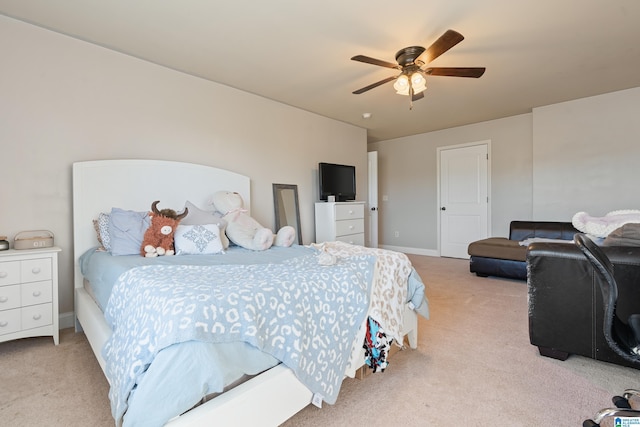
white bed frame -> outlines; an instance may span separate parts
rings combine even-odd
[[[210,198],[216,190],[235,191],[242,195],[246,209],[250,211],[250,178],[236,173],[211,167],[189,163],[149,160],[105,160],[73,163],[73,203],[76,330],[83,330],[103,371],[106,364],[100,352],[111,333],[100,309],[85,289],[78,259],[87,250],[97,245],[96,235],[92,222],[102,212],[109,212],[114,207],[142,211],[149,210],[151,201],[160,200],[159,208],[170,208],[180,211],[187,199],[204,210],[210,203]],[[173,419],[167,425],[173,427],[189,426],[232,425],[248,425],[277,426],[311,403],[313,395],[295,376],[292,371],[282,365],[278,365],[179,417]],[[403,331],[408,334],[410,347],[417,348],[417,318],[414,311],[406,309]]]

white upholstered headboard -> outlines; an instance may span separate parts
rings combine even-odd
[[[197,164],[169,161],[150,160],[98,160],[73,163],[73,220],[74,244],[75,287],[82,287],[82,279],[78,259],[85,251],[98,244],[92,220],[97,219],[100,212],[110,212],[112,207],[140,211],[150,210],[151,203],[156,200],[160,201],[159,208],[170,208],[180,212],[187,200],[191,202],[202,209],[211,209],[210,203],[213,193],[221,190],[239,192],[244,200],[246,209],[250,211],[250,179],[246,176],[225,170]]]

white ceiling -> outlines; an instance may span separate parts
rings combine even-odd
[[[0,0],[0,13],[124,53],[367,129],[369,141],[385,140],[530,112],[535,107],[640,86],[640,0],[406,0],[402,2],[375,0],[257,0],[251,1],[179,0]],[[357,53],[394,63],[397,50],[414,44],[427,47],[449,28],[464,34],[465,40],[429,64],[436,67],[480,66],[488,69],[481,79],[430,76],[425,97],[410,110],[408,97],[396,95],[391,82],[357,96],[350,92],[396,74],[395,70],[349,60]],[[362,113],[372,113],[366,121]]]

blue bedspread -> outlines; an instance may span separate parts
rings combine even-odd
[[[107,252],[96,251],[96,248],[87,251],[80,258],[81,273],[90,282],[95,299],[103,311],[105,310],[111,291],[119,276],[128,270],[137,267],[152,265],[193,265],[260,264],[277,263],[292,258],[318,253],[314,249],[300,245],[294,245],[290,247],[273,247],[266,251],[253,251],[236,246],[231,246],[224,254],[208,255],[187,255],[152,257],[148,258],[137,255],[123,256],[113,256]]]
[[[375,257],[361,256],[342,259],[333,267],[318,265],[316,254],[309,254],[279,263],[267,264],[214,266],[194,265],[163,265],[136,267],[121,275],[113,288],[105,314],[113,333],[102,352],[107,362],[106,372],[111,385],[110,395],[114,419],[119,424],[126,409],[128,396],[158,352],[176,343],[195,341],[222,343],[243,341],[280,360],[295,372],[297,376],[311,391],[320,395],[329,403],[335,402],[356,334],[366,314]]]
[[[128,256],[113,256],[107,252],[101,252],[94,249],[88,251],[80,257],[80,262],[82,274],[91,284],[93,294],[98,304],[104,312],[112,289],[119,276],[129,269],[147,265],[215,265],[238,264],[257,264],[278,263],[288,259],[319,253],[316,249],[306,246],[294,245],[288,248],[272,246],[268,251],[252,251],[236,246],[230,247],[225,254],[212,256],[192,255],[147,258],[136,255]],[[416,308],[416,312],[427,319],[429,318],[428,304],[426,300],[424,283],[413,267],[407,282],[408,297],[407,302],[411,301]]]

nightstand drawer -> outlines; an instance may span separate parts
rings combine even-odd
[[[364,246],[365,242],[365,202],[321,202],[315,203],[316,235],[316,243],[335,241],[340,241]]]
[[[21,300],[22,306],[27,306],[46,303],[52,301],[52,283],[50,280],[44,281],[26,283],[21,286]]]
[[[52,306],[51,302],[50,303],[38,305],[21,308],[22,330],[35,328],[52,324]]]
[[[364,233],[360,233],[358,234],[348,235],[337,237],[337,239],[335,240],[355,245],[365,246],[364,245]]]
[[[16,284],[20,282],[20,261],[11,261],[9,262],[0,262],[0,286],[3,285]]]
[[[16,332],[20,330],[20,326],[21,310],[19,309],[12,309],[14,310],[0,311],[0,335]]]
[[[51,279],[51,258],[40,258],[38,259],[23,260],[21,264],[21,281],[22,283],[47,280]]]
[[[0,286],[0,310],[7,310],[15,308],[20,307],[21,303],[20,297],[21,293],[21,285],[12,285],[10,286]]]
[[[356,203],[352,204],[346,203],[348,204],[340,204],[335,206],[335,215],[336,220],[344,220],[349,219],[364,218],[364,204],[360,203]]]
[[[350,220],[336,221],[336,236],[349,235],[349,234],[364,233],[364,222],[360,219],[353,219],[355,220]]]

